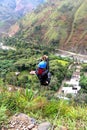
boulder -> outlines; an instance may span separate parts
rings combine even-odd
[[[17,114],[12,117],[10,121],[8,126],[9,128],[9,130],[32,130],[32,127],[33,129],[36,125],[36,120],[32,118],[31,118],[26,115],[22,113],[18,114]]]
[[[49,130],[50,127],[51,129],[51,124],[48,122],[43,122],[45,123],[41,123],[38,127],[38,130]]]

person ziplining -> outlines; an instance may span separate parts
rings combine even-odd
[[[36,74],[39,80],[41,85],[49,85],[51,78],[51,73],[49,71],[49,61],[48,56],[44,55],[44,57],[43,55],[40,61],[36,70],[37,71],[31,71],[30,74]]]

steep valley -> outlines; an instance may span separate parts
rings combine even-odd
[[[10,35],[15,37],[16,38],[22,37],[22,39],[24,39],[28,42],[32,41],[32,44],[41,44],[45,46],[50,46],[57,49],[58,48],[69,51],[82,54],[87,54],[87,33],[86,29],[87,27],[86,23],[87,19],[86,6],[87,1],[85,0],[80,0],[77,2],[74,0],[73,1],[67,0],[69,1],[65,0],[59,1],[61,0],[56,1],[50,0],[45,4],[42,6],[41,6],[31,13],[27,13],[21,20],[16,23],[19,29],[14,33],[14,27],[15,25],[10,28],[8,32],[9,37]]]

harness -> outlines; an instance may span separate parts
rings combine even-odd
[[[42,73],[47,69],[42,68],[38,68],[37,73],[38,75],[42,75]]]

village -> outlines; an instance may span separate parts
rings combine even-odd
[[[76,67],[74,72],[73,72],[72,76],[70,80],[65,79],[67,78],[64,79],[60,88],[56,94],[56,97],[60,98],[58,99],[71,100],[66,96],[69,95],[74,96],[75,97],[78,93],[80,91],[81,87],[79,84],[80,79],[80,75],[81,65],[77,63],[74,63],[75,67]],[[69,69],[71,69],[70,67]]]
[[[58,50],[58,53],[55,55],[63,57],[70,57],[68,58],[73,59],[73,64],[69,66],[68,70],[69,68],[69,70],[73,68],[71,67],[75,67],[75,69],[69,81],[68,79],[67,81],[66,76],[64,79],[60,88],[56,94],[56,98],[57,97],[60,99],[69,100],[71,99],[67,98],[67,95],[76,96],[80,90],[81,88],[80,84],[79,86],[80,78],[80,72],[82,68],[81,69],[81,64],[84,63],[86,63],[87,61],[87,57],[81,55],[77,55],[77,54],[66,51]]]

